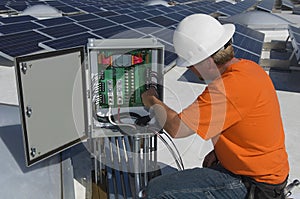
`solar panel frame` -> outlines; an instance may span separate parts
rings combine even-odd
[[[47,35],[48,35],[53,38],[58,38],[70,35],[78,34],[84,32],[86,32],[88,29],[82,26],[78,25],[74,23],[68,23],[70,24],[66,24],[55,26],[43,28],[38,29],[38,31],[39,31]]]
[[[272,10],[274,6],[274,1],[272,0],[263,0],[257,5],[257,9],[263,10],[268,12],[272,12]]]
[[[159,38],[159,39],[165,41],[163,42],[170,44],[168,45],[173,45],[173,38],[174,30],[169,29],[165,28],[163,29],[162,29],[158,31],[151,34],[153,36]]]
[[[67,17],[55,17],[57,18],[43,19],[34,21],[38,24],[40,24],[46,27],[56,26],[57,25],[61,24],[65,24],[73,22],[73,20]]]
[[[165,16],[157,16],[149,18],[145,19],[147,20],[162,26],[165,27],[169,27],[177,24],[178,22]]]
[[[5,34],[10,34],[14,33],[21,32],[29,30],[41,28],[42,26],[30,21],[27,22],[11,23],[10,24],[0,25],[0,33]]]
[[[36,20],[38,19],[34,17],[29,15],[22,15],[20,16],[5,17],[1,17],[0,19],[0,23],[7,24],[22,22],[26,22],[34,20]]]
[[[69,18],[77,22],[82,21],[94,19],[99,18],[99,16],[98,16],[93,13],[90,13],[86,14],[82,14],[78,15],[66,16]]]
[[[134,30],[119,24],[119,25],[109,27],[93,31],[91,32],[96,35],[97,35],[102,38],[139,38],[144,37],[145,35]]]
[[[53,50],[57,50],[70,48],[73,47],[86,46],[87,43],[89,38],[101,38],[96,35],[92,34],[88,32],[85,32],[85,33],[69,36],[53,40],[39,43],[39,47],[41,47],[45,49]]]
[[[114,11],[102,11],[93,13],[94,14],[101,17],[106,17],[119,15],[120,14]]]
[[[137,19],[144,19],[152,17],[154,15],[147,14],[147,13],[143,11],[138,11],[140,12],[129,13],[128,15],[133,17]]]
[[[29,31],[19,33],[4,35],[5,36],[0,36],[0,49],[1,55],[11,60],[13,60],[14,57],[27,54],[36,52],[42,50],[42,48],[38,46],[38,43],[41,42],[46,41],[51,39],[34,31],[31,30]]]
[[[248,51],[255,55],[260,56],[262,51],[263,43],[260,42],[252,38],[248,37],[245,36],[237,32],[236,31],[233,37],[233,43],[235,46],[239,46],[239,47]]]
[[[116,25],[116,23],[103,18],[96,18],[98,19],[94,19],[78,22],[77,23],[91,30],[95,30],[100,29],[102,28],[111,26]]]
[[[123,14],[120,15],[108,17],[106,18],[116,23],[121,24],[125,24],[131,22],[136,21],[138,20],[134,18],[129,15]]]

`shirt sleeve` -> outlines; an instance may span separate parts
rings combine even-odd
[[[223,131],[242,119],[238,111],[233,105],[223,92],[222,92],[216,87],[206,87],[203,93],[190,105],[181,112],[179,116],[186,125],[193,130],[199,134],[203,139],[207,140],[219,134]]]

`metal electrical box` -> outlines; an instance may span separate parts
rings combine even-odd
[[[124,134],[136,134],[145,132],[140,128],[122,130],[121,126],[135,126],[134,120],[129,116],[136,115],[142,116],[147,114],[142,102],[141,94],[151,87],[157,88],[159,99],[163,99],[163,80],[164,46],[152,38],[145,39],[90,39],[86,47],[81,47],[19,57],[15,58],[15,65],[20,109],[26,158],[28,166],[47,158],[93,136],[109,137]]]

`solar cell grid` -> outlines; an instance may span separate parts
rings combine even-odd
[[[264,33],[259,32],[241,25],[237,24],[235,24],[236,29],[236,33],[237,32],[244,35],[248,37],[250,37],[258,41],[263,42],[264,42],[264,35],[265,37]]]
[[[9,34],[19,32],[35,29],[43,27],[35,23],[31,22],[19,22],[21,23],[16,23],[4,25],[0,25],[0,33],[5,34]]]
[[[21,45],[22,45],[22,43],[29,41],[35,41],[39,42],[49,40],[50,38],[40,34],[34,31],[31,30],[29,31],[19,33],[11,34],[0,36],[0,48],[10,48],[8,47],[16,44]]]
[[[144,19],[152,17],[152,15],[148,14],[143,11],[138,11],[140,12],[136,12],[128,14],[129,15],[137,19]]]
[[[34,20],[36,20],[36,18],[28,15],[24,15],[22,16],[6,17],[1,17],[0,20],[1,23],[6,24],[14,23],[19,22],[24,22]]]
[[[120,24],[123,24],[131,22],[138,20],[134,18],[129,16],[130,15],[117,15],[119,16],[114,16],[106,18]]]
[[[38,29],[38,31],[40,31],[52,37],[57,38],[66,36],[81,33],[87,31],[87,29],[81,26],[75,24],[75,23],[72,23],[68,24],[64,24],[62,25],[45,28]]]
[[[116,24],[103,18],[99,18],[95,19],[89,20],[78,22],[78,24],[79,24],[90,29],[91,30],[95,30],[100,29],[102,28],[111,26],[116,25]]]
[[[233,37],[234,45],[238,46],[243,49],[247,50],[256,55],[260,56],[262,49],[263,44],[260,42],[251,38],[247,37],[244,36],[236,32]]]
[[[24,10],[29,6],[26,5],[8,5],[10,6],[6,6],[16,11],[19,11],[20,12]]]
[[[93,13],[103,11],[101,9],[94,6],[89,6],[83,5],[85,6],[77,6],[77,8],[81,10],[89,13]]]
[[[47,27],[53,26],[61,24],[65,24],[73,22],[74,21],[69,18],[65,17],[59,17],[55,18],[52,18],[48,19],[38,20],[35,22],[41,24]]]
[[[177,21],[178,22],[179,22],[185,18],[186,17],[178,13],[171,13],[164,15],[172,19]]]
[[[118,9],[114,10],[116,12],[120,14],[126,14],[136,12],[132,9],[128,9],[130,8],[123,9],[122,7],[122,9]]]
[[[45,42],[39,43],[39,46],[46,49],[54,49],[56,50],[69,48],[73,47],[84,46],[87,44],[88,40],[88,38],[100,38],[95,35],[94,35],[87,32],[81,34],[70,36],[59,39],[54,40]]]
[[[116,25],[111,27],[98,30],[91,32],[103,38],[139,38],[144,36],[144,35],[128,28],[121,25]]]
[[[70,18],[76,21],[81,21],[93,19],[97,18],[99,16],[92,14],[82,14],[78,15],[68,16]]]
[[[234,46],[235,57],[240,58],[251,60],[257,63],[259,63],[260,59],[260,57],[256,55],[250,53],[244,50],[239,48],[238,46]]]
[[[146,10],[145,12],[154,16],[163,15],[164,15],[164,12],[161,11],[156,9],[151,9],[153,10]]]
[[[66,5],[62,6],[57,6],[56,9],[57,9],[64,13],[73,13],[81,11],[80,10],[76,8]]]
[[[173,38],[174,30],[168,29],[163,29],[161,30],[160,30],[152,34],[154,36],[162,40],[167,43],[172,44],[173,44]]]
[[[177,21],[171,19],[164,16],[155,16],[157,17],[153,17],[146,19],[152,22],[160,25],[165,27],[169,27],[173,25],[177,24]]]
[[[21,44],[23,45],[18,45],[10,46],[10,48],[1,48],[0,51],[2,53],[12,58],[19,56],[28,54],[33,53],[38,51],[43,50],[42,48],[37,45],[37,43],[32,42],[28,42],[26,43]]]
[[[119,15],[119,14],[113,11],[98,11],[100,12],[95,12],[94,14],[99,16],[102,17],[107,17],[112,16]]]

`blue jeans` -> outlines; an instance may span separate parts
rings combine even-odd
[[[230,172],[220,166],[217,166],[213,168],[199,168],[189,169],[181,171],[174,173],[163,175],[155,178],[151,180],[145,190],[145,198],[152,199],[191,199],[198,198],[205,199],[203,198],[214,199],[242,199],[246,197],[247,192],[246,188],[241,179],[241,177]]]

